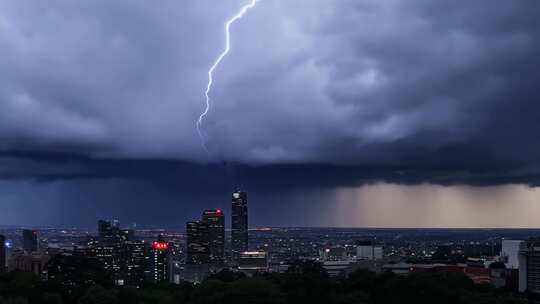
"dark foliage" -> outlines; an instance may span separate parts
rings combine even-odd
[[[246,277],[244,273],[240,272],[235,272],[228,269],[225,269],[211,275],[208,279],[211,280],[218,280],[224,282],[231,282],[236,281],[242,279]]]
[[[294,262],[286,273],[280,274],[274,273],[248,278],[230,271],[219,272],[200,284],[183,283],[179,285],[149,285],[139,289],[124,287],[123,288],[100,284],[97,280],[78,282],[78,287],[82,292],[67,292],[62,282],[44,283],[30,273],[13,272],[0,276],[0,304],[167,304],[222,304],[229,303],[266,304],[309,303],[344,304],[395,304],[400,303],[430,304],[434,303],[441,304],[528,303],[540,303],[536,295],[517,295],[485,285],[476,285],[462,273],[423,273],[406,276],[398,276],[391,273],[377,274],[364,270],[360,270],[351,274],[347,279],[331,279],[319,264],[312,262]]]

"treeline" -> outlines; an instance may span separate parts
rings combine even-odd
[[[331,279],[319,264],[312,262],[296,262],[283,274],[271,273],[249,278],[237,273],[226,271],[217,274],[200,284],[184,283],[180,285],[165,284],[161,285],[149,285],[139,289],[114,287],[105,282],[91,280],[88,285],[81,281],[68,283],[55,281],[42,282],[32,274],[19,272],[6,273],[0,277],[0,304],[155,304],[180,304],[184,303],[201,304],[228,303],[247,304],[251,303],[272,304],[302,303],[319,304],[359,304],[363,303],[384,304],[413,303],[424,304],[449,304],[472,303],[476,304],[519,303],[538,303],[533,296],[518,295],[502,290],[495,289],[487,285],[476,285],[464,275],[459,273],[427,273],[398,276],[391,273],[378,274],[361,270],[353,273],[346,279]]]

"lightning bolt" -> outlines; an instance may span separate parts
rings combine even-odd
[[[207,115],[210,109],[210,93],[212,89],[213,81],[213,75],[215,70],[230,51],[230,29],[231,25],[244,16],[248,10],[254,7],[259,0],[252,0],[249,4],[245,5],[241,8],[239,12],[226,22],[225,27],[225,47],[223,51],[219,56],[214,63],[210,68],[208,72],[208,81],[205,93],[205,106],[204,110],[200,115],[196,123],[196,127],[204,150],[210,155],[210,153],[206,144],[206,137],[202,129],[202,124],[204,119]]]

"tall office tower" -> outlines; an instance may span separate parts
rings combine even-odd
[[[103,263],[105,270],[111,272],[109,273],[115,274],[119,271],[120,267],[117,256],[118,254],[118,249],[120,246],[117,235],[116,230],[117,227],[113,226],[111,222],[103,220],[98,220],[98,240],[90,245],[92,255],[96,257]]]
[[[169,264],[168,266],[169,257],[168,250],[169,244],[160,236],[157,240],[152,243],[151,253],[150,258],[150,269],[149,278],[152,282],[157,283],[164,282],[168,282],[169,278],[168,276]]]
[[[0,235],[0,274],[6,272],[6,240],[4,236],[2,235]]]
[[[90,254],[98,258],[103,263],[105,270],[111,273],[117,285],[122,285],[139,286],[140,276],[137,269],[141,252],[144,248],[144,244],[134,241],[134,231],[127,229],[121,229],[119,225],[118,221],[112,221],[98,220],[98,236],[97,241],[93,241],[89,243]],[[146,255],[145,251],[142,260]]]
[[[186,226],[187,238],[187,264],[205,264],[209,263],[210,252],[209,251],[208,232],[206,224],[200,221],[196,221],[192,222],[187,222]]]
[[[119,243],[133,240],[134,236],[134,231],[129,229],[121,229],[117,220],[112,222],[103,220],[98,220],[98,231],[99,241],[103,243]]]
[[[535,238],[522,243],[520,246],[520,250],[518,258],[519,268],[519,291],[522,292],[526,291],[538,293],[540,292],[540,239]]]
[[[38,248],[38,240],[37,231],[33,230],[25,230],[27,229],[23,230],[23,250],[27,252],[28,253],[37,252]]]
[[[98,235],[100,239],[101,240],[105,239],[111,234],[112,230],[112,225],[110,221],[100,220],[98,222]]]
[[[209,247],[210,258],[209,256],[210,263],[214,263],[219,264],[224,262],[225,258],[224,250],[225,242],[225,221],[223,211],[220,209],[213,209],[209,210],[204,210],[202,217],[202,222],[206,225]]]
[[[232,195],[232,219],[231,223],[232,233],[231,243],[232,251],[232,256],[234,260],[237,260],[242,252],[248,251],[248,218],[247,197],[247,193],[242,191],[235,191]]]
[[[116,281],[116,285],[124,285],[137,287],[141,287],[146,279],[150,276],[150,270],[148,267],[150,258],[148,254],[148,244],[143,241],[128,241],[123,243],[119,252],[118,258],[120,267]]]
[[[518,269],[519,265],[519,253],[522,248],[525,241],[521,240],[515,240],[503,239],[501,242],[501,251],[500,255],[504,262],[507,269]]]

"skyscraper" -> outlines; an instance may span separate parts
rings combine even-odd
[[[232,255],[233,259],[237,260],[241,252],[244,252],[248,250],[248,218],[247,197],[247,193],[242,191],[235,191],[232,195],[232,220],[231,224],[232,232],[231,244],[232,250]]]
[[[134,231],[127,229],[121,229],[118,221],[112,221],[98,220],[98,238],[89,242],[89,254],[97,258],[103,263],[105,270],[112,274],[116,285],[124,285],[139,286],[144,278],[144,272],[146,267],[141,264],[145,262],[146,255],[144,243],[139,242],[134,240]]]
[[[520,244],[520,250],[518,258],[519,268],[519,291],[523,292],[527,291],[531,292],[540,293],[540,239],[536,238],[532,238]]]
[[[28,253],[36,252],[38,249],[38,242],[37,231],[33,230],[29,230],[25,229],[24,231],[23,229],[23,250],[27,252]]]
[[[107,238],[112,232],[112,225],[110,221],[103,220],[99,220],[98,223],[98,235],[101,241]]]
[[[5,272],[6,270],[6,240],[4,236],[2,235],[0,235],[0,274]]]
[[[169,278],[168,276],[169,264],[168,266],[169,256],[169,244],[160,236],[157,240],[152,243],[150,262],[151,267],[150,272],[150,280],[154,282],[154,283],[167,282]]]
[[[225,223],[223,211],[220,209],[212,209],[210,210],[204,210],[202,217],[202,221],[205,225],[207,230],[208,241],[209,247],[209,257],[210,263],[223,263],[225,259],[224,251],[225,241]]]
[[[112,221],[98,220],[98,231],[99,241],[103,243],[111,244],[115,244],[133,240],[134,235],[134,231],[129,229],[121,229],[119,225],[118,221]]]
[[[148,267],[150,261],[150,257],[148,253],[148,244],[143,241],[138,241],[135,240],[131,241],[127,241],[121,245],[118,257],[120,269],[116,279],[118,285],[124,285],[137,287],[141,287],[146,279],[150,276],[151,271]]]
[[[207,229],[206,224],[201,221],[196,221],[192,222],[187,222],[186,226],[187,238],[187,264],[205,264],[209,263],[209,258],[210,254],[209,252],[208,233]]]

